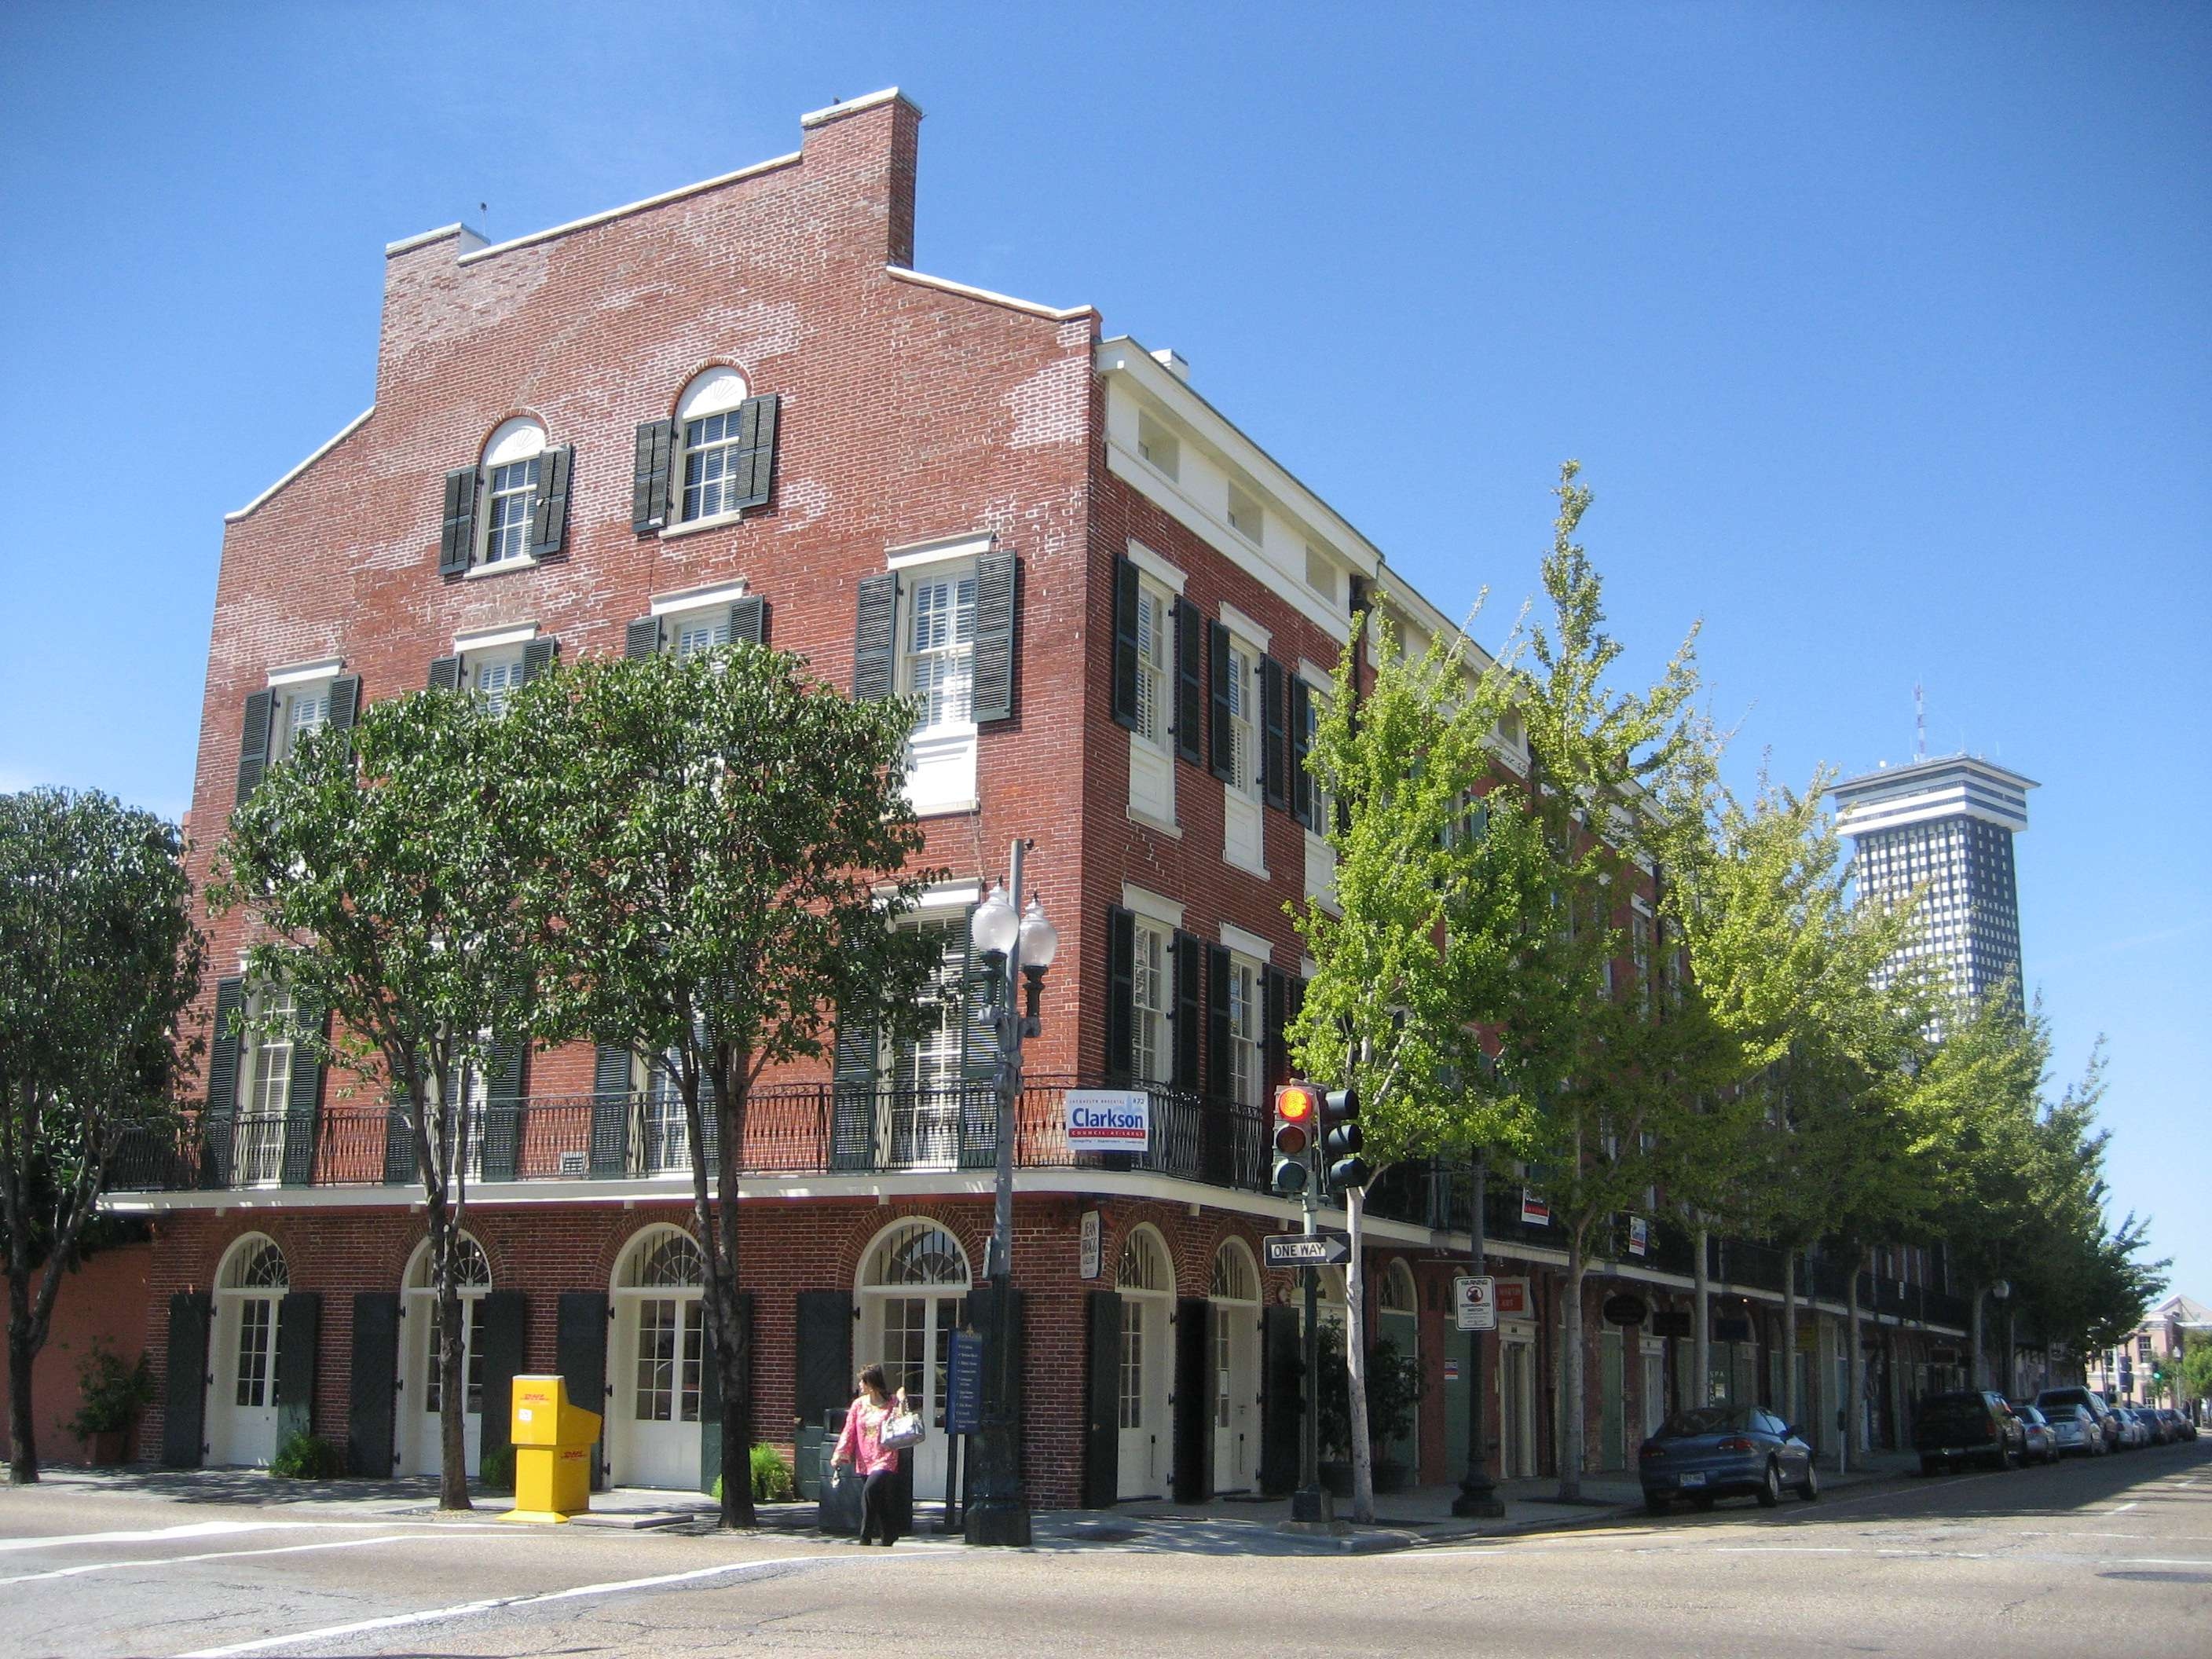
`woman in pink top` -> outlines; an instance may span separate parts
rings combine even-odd
[[[852,1467],[864,1480],[862,1523],[858,1541],[864,1546],[878,1540],[871,1534],[880,1534],[880,1544],[889,1547],[895,1540],[894,1487],[898,1468],[898,1451],[881,1445],[881,1436],[893,1414],[906,1408],[903,1389],[887,1395],[887,1378],[881,1365],[871,1364],[859,1374],[860,1392],[850,1407],[831,1458],[832,1468]]]

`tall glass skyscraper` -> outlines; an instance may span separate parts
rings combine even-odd
[[[1856,877],[1863,899],[1898,902],[1923,888],[1920,938],[1899,961],[1927,961],[1948,981],[1954,994],[1976,1005],[2009,980],[2019,991],[2021,951],[2013,836],[2027,827],[2026,793],[2038,785],[2027,778],[1978,758],[1956,756],[1879,769],[1835,785],[1838,827],[1856,842]]]

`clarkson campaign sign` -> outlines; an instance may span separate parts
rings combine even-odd
[[[1149,1149],[1149,1094],[1141,1091],[1074,1090],[1065,1091],[1066,1138],[1072,1150],[1079,1152],[1143,1152]]]

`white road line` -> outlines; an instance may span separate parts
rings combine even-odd
[[[2104,1513],[2115,1516],[2126,1512],[2138,1507],[2139,1500],[2122,1504]]]
[[[1855,1552],[1845,1547],[1715,1547],[1707,1553],[1729,1554],[1765,1553],[1808,1553],[1848,1554]]]
[[[853,1561],[854,1557],[840,1554],[786,1558],[738,1563],[630,1580],[577,1586],[567,1589],[483,1600],[411,1613],[398,1614],[196,1650],[181,1656],[179,1659],[224,1659],[270,1649],[331,1640],[351,1635],[447,1621],[499,1609],[661,1588],[742,1573],[762,1572],[781,1568]],[[917,1559],[917,1552],[903,1559]]]
[[[0,1586],[65,1578],[99,1571],[125,1568],[148,1568],[234,1559],[362,1547],[410,1540],[405,1534],[257,1549],[207,1553],[174,1557],[118,1560],[82,1565],[48,1571],[0,1578]]]
[[[498,1522],[436,1522],[389,1517],[382,1519],[355,1522],[308,1521],[234,1522],[211,1521],[164,1528],[126,1530],[0,1540],[0,1554],[77,1546],[175,1542],[272,1530],[333,1530],[356,1532],[383,1530],[409,1527],[434,1528],[439,1530],[499,1530]]]

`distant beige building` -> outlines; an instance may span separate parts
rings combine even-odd
[[[2185,1343],[2212,1342],[2212,1309],[2186,1295],[2176,1294],[2154,1308],[2120,1346],[2088,1357],[2088,1385],[2121,1403],[2180,1405],[2186,1403],[2172,1396],[2153,1401],[2154,1369],[2160,1362],[2179,1353]]]

